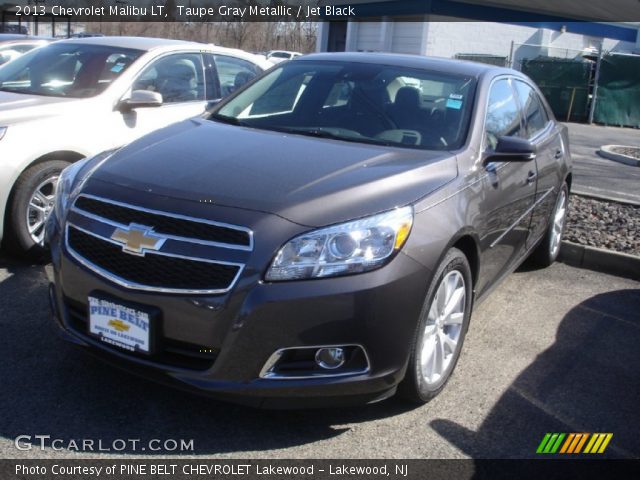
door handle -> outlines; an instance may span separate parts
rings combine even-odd
[[[528,185],[533,183],[536,179],[538,174],[532,171],[529,171],[528,175],[527,176],[526,182]]]
[[[557,150],[554,156],[555,159],[559,159],[563,157],[563,151],[559,149],[560,150]]]

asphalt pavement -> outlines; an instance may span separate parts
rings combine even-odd
[[[546,432],[613,432],[613,438],[604,455],[615,457],[640,457],[640,410],[637,403],[640,396],[640,283],[559,264],[542,271],[525,267],[513,274],[474,312],[460,364],[445,391],[429,404],[417,408],[395,399],[360,408],[301,411],[261,411],[205,399],[169,389],[112,368],[61,341],[48,314],[46,277],[42,266],[21,263],[0,254],[0,425],[0,458],[94,458],[112,455],[51,449],[53,439],[60,439],[64,445],[87,438],[110,445],[117,439],[193,439],[193,457],[272,458],[530,458]],[[13,442],[18,435],[50,435],[44,450],[18,451]],[[151,453],[126,449],[113,456],[172,455],[166,452]]]
[[[574,167],[572,191],[576,193],[591,195],[640,204],[640,167],[627,165],[601,157],[597,153],[601,146],[614,144],[632,146],[640,146],[640,129],[610,127],[572,123],[568,123],[571,151]]]

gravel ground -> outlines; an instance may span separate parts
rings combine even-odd
[[[640,160],[640,148],[638,147],[631,147],[623,146],[621,147],[615,147],[611,148],[611,151],[622,155],[626,155],[634,158]]]
[[[624,204],[594,199],[577,195],[571,195],[565,234],[565,239],[578,244],[602,248],[635,255],[640,255],[640,207]]]

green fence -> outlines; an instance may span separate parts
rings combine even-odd
[[[640,56],[620,55],[605,55],[601,62],[594,116],[594,122],[608,125],[633,127],[640,128]]]
[[[508,63],[508,58],[504,56],[500,56],[487,54],[468,54],[460,53],[456,55],[456,59],[463,60],[471,61],[505,67]]]
[[[522,61],[521,70],[536,83],[545,96],[557,118],[562,121],[571,121],[584,122],[588,120],[589,84],[592,62],[578,60],[547,57],[539,57],[534,59],[527,59]]]

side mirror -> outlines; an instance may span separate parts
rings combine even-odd
[[[129,97],[120,101],[118,108],[121,111],[129,111],[137,108],[160,107],[163,103],[163,99],[161,94],[156,92],[145,90],[134,90]]]
[[[216,98],[218,99],[209,100],[206,106],[205,110],[209,110],[216,106],[217,104],[221,102],[222,98]]]
[[[528,140],[520,137],[505,136],[499,138],[495,150],[485,152],[483,162],[485,164],[492,162],[526,162],[535,159],[537,149],[535,145]]]

